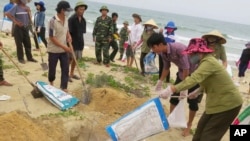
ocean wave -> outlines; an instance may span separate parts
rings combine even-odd
[[[87,23],[93,24],[95,22],[91,20],[87,20],[86,19]]]
[[[227,34],[223,34],[224,37],[225,35],[225,37],[233,40],[244,41],[246,42],[250,40],[239,37],[234,36]]]

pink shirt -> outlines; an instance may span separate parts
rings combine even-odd
[[[174,43],[168,43],[167,49],[168,51],[167,53],[163,52],[160,55],[162,56],[164,67],[164,69],[169,69],[171,66],[171,62],[175,64],[178,68],[178,73],[180,78],[183,80],[183,70],[188,69],[189,69],[190,73],[192,73],[195,69],[195,65],[193,65],[190,63],[188,55],[185,55],[181,53],[187,48],[187,46],[181,43],[176,42]]]

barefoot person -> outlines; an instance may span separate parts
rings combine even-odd
[[[33,62],[37,62],[33,57],[31,51],[31,42],[29,34],[30,24],[30,20],[29,15],[30,9],[26,4],[31,1],[29,0],[18,0],[16,5],[11,9],[7,12],[6,11],[6,16],[10,19],[12,20],[15,25],[14,32],[14,37],[16,45],[17,54],[18,60],[20,63],[25,64],[23,48],[23,45],[25,49],[25,53],[28,61]]]
[[[163,64],[163,68],[161,76],[156,85],[156,91],[161,91],[163,82],[168,74],[170,69],[171,63],[173,63],[178,67],[178,71],[176,77],[175,84],[181,83],[185,78],[192,74],[196,67],[196,65],[192,63],[189,59],[187,54],[183,55],[182,52],[188,47],[183,44],[177,42],[173,43],[166,43],[166,42],[163,35],[159,34],[153,33],[151,37],[148,39],[148,43],[154,52],[158,54],[162,57]],[[200,96],[195,99],[187,99],[187,101],[189,105],[189,118],[187,124],[187,128],[183,130],[183,131],[182,135],[185,136],[189,135],[193,120],[197,111],[199,110],[198,104],[201,101],[202,95],[198,95]],[[182,95],[187,95],[187,94],[192,92],[196,89],[199,88],[199,85],[194,85],[188,90],[184,90],[180,92],[177,92],[173,95],[177,96]],[[179,102],[179,98],[171,98],[170,101],[170,113],[171,113]],[[158,46],[156,47],[154,49],[154,46]]]
[[[109,51],[110,43],[112,39],[112,19],[107,14],[109,11],[110,10],[106,7],[108,6],[103,6],[100,8],[101,16],[97,18],[95,23],[92,35],[93,35],[93,40],[95,43],[95,48],[96,62],[93,63],[97,64],[101,64],[102,60],[102,52],[103,54],[103,64],[107,67],[111,66],[110,65],[110,60]]]
[[[69,31],[71,35],[72,39],[72,44],[77,61],[78,60],[82,58],[82,55],[84,47],[84,38],[83,34],[87,33],[86,32],[86,21],[84,17],[83,16],[86,9],[87,11],[88,6],[82,1],[78,1],[76,4],[75,9],[74,7],[75,13],[69,18],[68,23],[69,27]],[[71,78],[78,80],[80,79],[79,76],[75,75],[74,73],[76,65],[77,62],[74,61],[72,57],[72,54],[70,54],[70,65],[69,82],[73,82]]]
[[[200,119],[198,123],[196,131],[193,137],[192,141],[220,141],[225,133],[229,128],[231,124],[238,114],[241,108],[243,101],[241,95],[239,91],[226,71],[220,63],[216,59],[212,54],[213,50],[208,47],[204,39],[198,38],[191,39],[188,48],[182,54],[188,54],[189,58],[192,63],[198,64],[197,68],[190,76],[186,77],[183,81],[178,84],[173,85],[168,87],[160,92],[159,91],[159,96],[165,99],[171,96],[173,93],[183,91],[190,88],[199,83],[201,87],[197,89],[193,92],[189,94],[188,99],[196,98],[200,94],[200,90],[203,89],[206,94],[206,103],[205,110]],[[157,42],[158,38],[151,36],[153,38],[149,40],[149,45],[152,46],[153,51],[157,51],[160,48],[165,45],[160,42]],[[152,42],[153,39],[156,42]]]
[[[69,73],[69,64],[68,53],[70,53],[73,51],[67,46],[67,42],[71,42],[71,37],[69,32],[68,31],[68,22],[67,18],[72,10],[74,9],[70,8],[70,4],[66,1],[59,1],[59,2],[56,9],[57,13],[55,16],[53,16],[49,23],[49,40],[47,49],[48,53],[48,60],[49,64],[48,79],[51,85],[53,85],[53,83],[56,77],[56,70],[57,62],[60,61],[61,71],[61,79],[60,88],[65,91],[67,92]]]
[[[141,16],[137,14],[133,14],[132,17],[134,18],[134,22],[131,26],[130,33],[128,39],[129,45],[126,51],[127,61],[127,67],[132,67],[135,57],[134,55],[135,51],[134,52],[137,43],[140,41],[143,30],[143,27],[141,23],[142,21]]]
[[[0,59],[0,86],[14,86],[8,82],[4,79],[3,66],[3,62],[1,58]],[[0,51],[3,47],[3,45],[1,41],[0,42]]]

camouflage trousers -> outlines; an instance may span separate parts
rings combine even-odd
[[[109,50],[110,46],[109,48],[110,45],[108,41],[96,41],[95,44],[95,53],[97,62],[101,63],[102,61],[102,53],[103,55],[103,64],[109,64],[110,62]]]

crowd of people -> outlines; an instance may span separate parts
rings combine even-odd
[[[241,109],[242,100],[239,91],[226,71],[227,65],[227,58],[225,49],[223,45],[227,42],[225,37],[218,31],[214,30],[205,34],[198,38],[191,39],[188,46],[175,40],[175,32],[178,28],[173,21],[168,21],[164,28],[157,32],[154,30],[160,28],[153,19],[151,19],[143,23],[140,15],[136,13],[131,15],[134,20],[132,24],[127,21],[123,21],[123,27],[119,30],[117,27],[118,13],[114,12],[109,16],[108,14],[109,10],[107,6],[102,6],[99,11],[102,14],[96,19],[92,34],[95,45],[95,51],[96,61],[93,63],[99,65],[103,64],[109,68],[111,62],[115,62],[118,50],[120,54],[118,60],[122,60],[126,56],[127,63],[126,67],[132,67],[135,60],[135,51],[140,47],[141,52],[140,57],[140,61],[141,75],[145,76],[145,70],[144,61],[145,57],[148,53],[153,52],[159,56],[159,79],[155,87],[156,92],[158,92],[160,97],[165,99],[172,96],[187,97],[187,101],[189,105],[189,118],[187,124],[187,128],[183,130],[182,136],[188,136],[191,129],[192,123],[199,108],[198,104],[202,99],[204,92],[206,95],[206,106],[205,111],[200,119],[194,136],[192,141],[216,141],[220,140],[227,130],[230,125]],[[6,6],[4,14],[14,23],[13,34],[16,44],[17,58],[20,63],[25,64],[23,48],[25,49],[25,53],[28,61],[33,62],[38,62],[32,57],[31,42],[29,32],[32,29],[30,23],[34,24],[36,51],[40,49],[37,42],[39,37],[47,48],[49,69],[48,72],[48,80],[52,86],[56,76],[56,68],[58,61],[60,61],[61,73],[61,81],[60,88],[67,92],[69,82],[80,79],[74,72],[76,63],[72,57],[73,52],[78,60],[82,58],[84,47],[84,35],[86,32],[86,20],[83,13],[88,9],[88,5],[82,1],[77,2],[73,9],[67,1],[59,1],[57,5],[55,15],[50,19],[48,28],[49,40],[45,38],[46,27],[45,26],[45,12],[46,10],[44,1],[35,2],[36,12],[34,16],[34,23],[31,22],[31,11],[27,4],[30,0],[17,0],[15,4],[10,0],[11,5]],[[250,43],[247,43],[240,59],[239,68],[239,77],[242,78],[247,68],[250,57]],[[175,64],[178,68],[175,83],[163,89],[163,82],[170,83],[170,71],[171,63]],[[170,112],[172,112],[181,99],[172,97],[170,100]],[[0,70],[0,86],[13,86],[9,82],[5,81],[3,77],[2,64]],[[110,54],[110,48],[114,49]],[[70,14],[74,10],[74,14]],[[0,47],[2,48],[1,42]],[[73,50],[71,48],[72,44]]]

